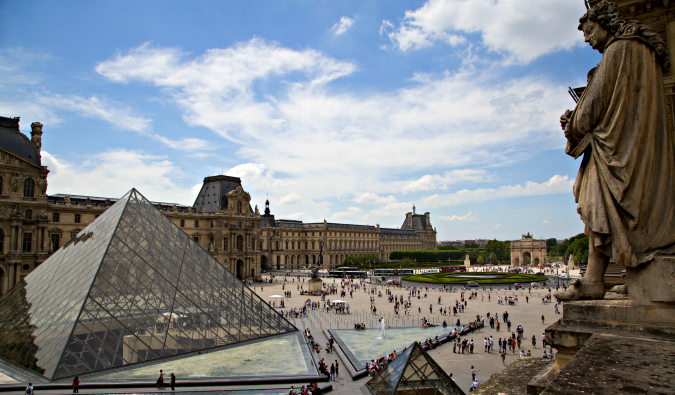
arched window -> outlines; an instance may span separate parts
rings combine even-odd
[[[236,249],[239,251],[243,251],[243,237],[240,235],[238,235],[236,239]]]
[[[242,206],[241,201],[238,201],[237,204],[237,213],[242,213]]]
[[[180,221],[180,227],[184,227],[185,225],[185,221],[186,220],[182,219]]]
[[[32,219],[32,210],[28,209],[26,210],[25,211],[25,217],[23,218],[28,219]]]
[[[33,179],[29,178],[26,178],[24,182],[24,191],[23,196],[26,197],[30,197],[30,198],[34,197],[35,187],[35,183]]]

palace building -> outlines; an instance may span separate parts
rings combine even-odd
[[[243,188],[240,178],[222,175],[206,177],[193,206],[152,201],[154,206],[187,234],[194,241],[240,279],[257,279],[262,271],[302,269],[316,263],[323,244],[324,267],[331,268],[341,264],[347,256],[373,254],[387,261],[392,250],[436,249],[436,230],[431,226],[429,213],[422,214],[408,213],[401,229],[380,228],[380,226],[332,223],[304,223],[300,221],[277,219],[270,212],[268,200],[262,215],[251,203],[251,196]],[[0,117],[0,294],[1,296],[120,199],[114,198],[59,194],[47,195],[47,178],[49,170],[41,164],[41,149],[42,123],[32,123],[30,139],[19,130],[19,118]]]

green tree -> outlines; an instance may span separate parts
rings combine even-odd
[[[477,263],[480,264],[484,264],[485,262],[484,258],[482,258],[484,257],[479,255],[477,259]]]
[[[480,248],[480,245],[476,243],[465,243],[463,247],[467,249]]]
[[[456,247],[452,245],[439,245],[438,247],[437,245],[437,250],[458,250],[458,247]]]
[[[567,250],[568,254],[572,254],[574,257],[574,261],[578,264],[582,262],[586,263],[588,262],[589,244],[589,239],[587,235],[581,233],[581,237],[576,238],[575,240],[571,242]]]
[[[547,252],[556,251],[556,248],[558,244],[556,238],[550,238],[546,240],[547,250]]]

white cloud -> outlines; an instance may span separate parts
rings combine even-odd
[[[271,203],[289,207],[302,201],[303,211],[291,214],[299,218],[320,219],[331,215],[324,199],[335,198],[360,204],[376,204],[376,208],[361,215],[364,220],[400,215],[411,209],[412,202],[398,202],[394,194],[424,191],[445,191],[457,183],[494,181],[495,176],[480,168],[500,166],[525,158],[533,149],[540,150],[561,146],[561,134],[557,120],[568,99],[559,93],[567,90],[538,75],[507,79],[495,74],[468,69],[453,73],[416,75],[407,87],[385,92],[350,93],[333,91],[331,81],[349,76],[357,70],[355,63],[336,60],[314,50],[292,50],[258,38],[224,49],[212,49],[200,56],[190,57],[173,48],[151,48],[147,44],[98,64],[97,71],[110,80],[122,83],[142,82],[157,86],[160,95],[168,95],[168,102],[176,105],[189,125],[199,125],[237,143],[236,160],[244,164],[230,169],[229,174],[240,174],[247,187],[258,193],[275,192]],[[429,205],[447,206],[446,200],[471,201],[471,193],[460,191],[455,194],[429,196]],[[274,89],[259,91],[261,85],[274,85]],[[497,188],[497,196],[507,193]],[[205,143],[194,141],[196,148]]]
[[[370,192],[366,192],[358,195],[351,200],[357,203],[374,204],[383,204],[396,203],[397,201],[396,197],[392,195],[386,196],[380,196],[376,194]]]
[[[53,109],[65,110],[74,112],[84,117],[101,119],[120,129],[138,132],[145,133],[150,129],[152,121],[148,118],[134,114],[134,111],[130,108],[114,102],[94,96],[87,98],[74,95],[68,96],[56,95],[36,96],[37,101],[48,108]]]
[[[472,213],[472,211],[470,211],[466,214],[461,216],[457,215],[448,216],[442,215],[438,217],[440,219],[446,221],[456,222],[457,221],[476,221],[477,219]]]
[[[48,194],[60,193],[98,196],[115,198],[120,197],[134,186],[147,198],[154,201],[164,201],[169,196],[177,203],[191,205],[200,189],[201,184],[185,187],[180,186],[180,180],[183,175],[182,171],[169,160],[164,157],[145,154],[141,152],[119,149],[102,152],[91,156],[81,163],[71,163],[55,157],[46,151],[42,151],[42,164],[50,168]]]
[[[504,53],[510,62],[527,63],[542,55],[560,50],[564,50],[583,43],[583,36],[577,31],[578,19],[585,12],[583,2],[564,0],[430,0],[418,9],[405,12],[405,16],[397,28],[383,23],[380,32],[388,32],[389,39],[403,52],[427,47],[438,41],[442,41],[454,46],[465,42],[464,34],[480,33],[483,45],[492,51]]]
[[[361,219],[363,210],[361,208],[354,206],[349,206],[346,211],[334,213],[330,218],[331,221],[342,221],[346,220],[352,222],[359,222],[359,219]]]
[[[493,226],[491,230],[494,231],[495,231],[502,227],[504,225],[500,224],[497,224]]]
[[[551,224],[551,222],[547,220],[545,220],[541,223],[544,224]]]
[[[383,20],[382,24],[379,31],[380,35],[381,35],[385,34],[388,30],[393,29],[395,26],[391,21],[387,20]]]
[[[341,35],[345,33],[354,24],[356,19],[354,18],[350,18],[346,16],[342,16],[339,22],[334,25],[331,29],[334,33],[336,35]]]
[[[301,202],[300,195],[296,193],[292,193],[290,194],[285,196],[280,199],[279,202],[280,205],[288,205],[286,206],[293,205],[297,205],[301,204]]]
[[[211,144],[211,143],[205,140],[196,138],[186,138],[179,140],[171,140],[165,137],[158,135],[154,135],[154,137],[168,146],[174,149],[186,151],[192,151],[205,150],[216,149]]]
[[[425,175],[418,179],[413,181],[406,182],[401,191],[404,193],[419,191],[425,191],[441,189],[442,190],[447,190],[450,185],[456,183],[489,181],[494,179],[494,176],[489,176],[485,170],[475,169],[456,169],[458,170],[447,171],[442,175]]]
[[[568,176],[555,175],[547,181],[540,183],[529,181],[522,185],[509,185],[496,188],[481,188],[473,190],[462,190],[455,193],[441,195],[437,194],[425,197],[421,201],[426,205],[436,208],[453,206],[470,203],[475,203],[514,197],[533,196],[563,193],[571,193],[574,180],[570,180]]]

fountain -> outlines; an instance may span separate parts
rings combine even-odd
[[[385,320],[384,318],[380,318],[380,336],[379,336],[375,339],[381,340],[385,338],[385,327],[386,325]]]

